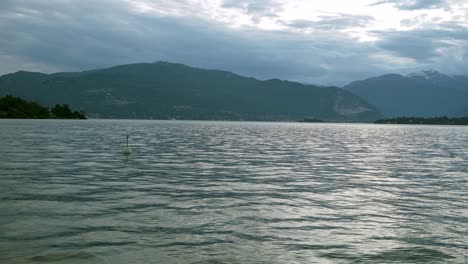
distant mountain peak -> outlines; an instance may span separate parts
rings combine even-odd
[[[441,79],[452,78],[452,77],[441,73],[436,70],[421,70],[421,71],[409,74],[406,77],[414,78],[412,77],[420,78],[429,79],[427,80]]]

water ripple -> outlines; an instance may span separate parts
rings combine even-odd
[[[467,160],[468,154],[467,127],[445,126],[401,126],[232,122],[207,122],[96,120],[80,121],[57,120],[0,120],[1,151],[0,170],[0,263],[466,263],[468,259],[468,171]],[[133,153],[130,157],[121,156],[121,152],[127,132],[130,136]]]

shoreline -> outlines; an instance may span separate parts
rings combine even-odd
[[[126,121],[149,122],[153,121],[160,122],[221,122],[244,123],[242,122],[251,123],[281,123],[294,124],[292,123],[301,124],[312,124],[325,125],[329,124],[338,125],[360,125],[358,124],[367,125],[390,125],[413,126],[468,126],[463,124],[441,124],[419,123],[387,123],[365,122],[332,122],[334,121],[326,122],[314,122],[292,121],[285,121],[277,120],[279,121],[265,120],[213,120],[179,119],[140,119],[118,118],[98,118],[76,119],[65,119],[49,118],[45,119],[35,118],[0,118],[0,120],[6,120],[13,121],[11,120],[28,121],[38,120],[47,121],[78,121],[82,122],[91,121]]]

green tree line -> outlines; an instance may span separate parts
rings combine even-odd
[[[62,105],[58,104],[57,103],[54,107],[50,108],[40,105],[39,103],[27,101],[15,96],[8,95],[0,98],[0,118],[13,118],[36,119],[86,119],[85,112],[81,111],[72,111],[67,103]]]
[[[468,117],[451,118],[449,117],[443,116],[441,117],[433,117],[429,118],[415,117],[398,117],[394,118],[377,120],[375,123],[380,124],[422,124],[445,125],[468,125]]]

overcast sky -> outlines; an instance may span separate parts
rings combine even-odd
[[[27,0],[0,0],[0,74],[23,70],[47,72],[86,70],[130,63],[162,61],[177,62],[199,67],[228,70],[239,74],[263,79],[276,78],[293,80],[308,83],[341,85],[353,80],[365,78],[385,73],[408,73],[423,69],[435,69],[445,73],[468,75],[468,0],[265,0]]]

